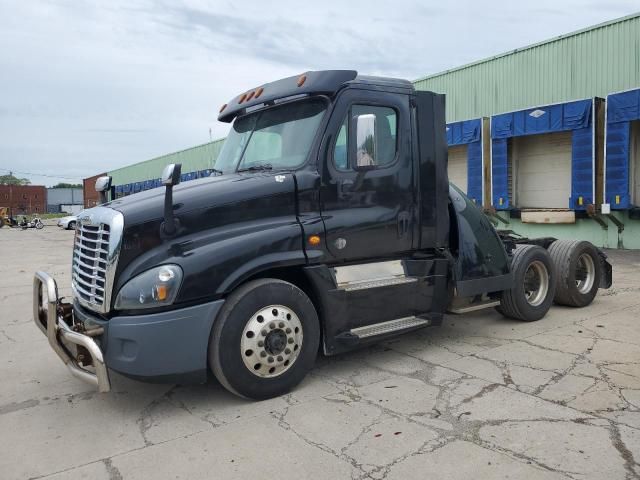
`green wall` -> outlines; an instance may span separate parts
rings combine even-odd
[[[180,151],[158,157],[108,172],[112,177],[113,185],[121,185],[129,183],[160,178],[163,168],[170,163],[182,163],[182,173],[187,173],[212,168],[225,140],[223,138],[215,141]]]
[[[640,87],[640,13],[639,13],[526,47],[423,78],[414,82],[416,88],[447,94],[447,122],[453,122],[533,107],[579,99],[605,96],[610,93]]]
[[[518,219],[511,219],[507,212],[499,212],[500,217],[510,222],[507,224],[499,223],[495,226],[499,229],[510,229],[521,235],[532,238],[537,237],[554,237],[560,239],[576,239],[587,240],[600,247],[607,248],[619,248],[619,240],[624,249],[640,249],[640,221],[629,219],[628,211],[611,213],[624,224],[624,231],[619,235],[618,228],[612,221],[605,218],[608,228],[604,229],[595,221],[591,219],[577,219],[575,224],[524,224]]]

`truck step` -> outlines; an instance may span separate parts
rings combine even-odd
[[[416,282],[418,278],[412,277],[388,277],[390,278],[385,278],[352,282],[339,285],[339,289],[346,291],[354,291],[389,286],[398,285]]]
[[[356,328],[349,331],[350,335],[359,339],[367,338],[390,333],[403,330],[420,327],[427,326],[431,323],[429,319],[411,316],[365,326]]]
[[[417,282],[417,277],[407,277],[402,261],[398,260],[378,262],[338,267],[334,267],[334,272],[338,289],[345,291],[354,291],[382,287],[400,285],[410,283]]]
[[[497,300],[490,300],[488,301],[472,304],[465,306],[451,306],[448,310],[448,312],[456,314],[462,314],[471,312],[487,308],[499,306],[501,301]]]

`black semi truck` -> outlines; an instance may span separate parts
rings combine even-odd
[[[106,391],[110,390],[109,369],[143,381],[205,382],[211,372],[230,391],[253,400],[277,396],[293,388],[312,367],[319,352],[333,355],[419,328],[440,325],[445,312],[462,313],[483,308],[495,308],[506,317],[526,321],[541,320],[553,302],[578,307],[589,305],[600,288],[609,288],[613,271],[604,254],[588,242],[521,238],[509,233],[498,233],[480,208],[448,181],[444,96],[416,90],[409,81],[358,75],[354,70],[312,71],[269,83],[237,96],[220,109],[219,121],[234,122],[211,176],[179,185],[181,165],[167,165],[162,178],[165,187],[119,198],[82,212],[78,217],[72,261],[72,301],[59,298],[55,279],[40,271],[34,278],[34,321],[72,373]],[[100,192],[109,189],[108,177],[97,180]]]

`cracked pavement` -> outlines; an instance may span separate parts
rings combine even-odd
[[[32,273],[38,268],[56,276],[62,295],[69,295],[69,266],[73,233],[48,226],[42,231],[0,230],[4,256],[0,268],[0,477],[4,479],[44,478],[49,479],[225,478],[334,479],[465,479],[469,478],[586,479],[640,479],[640,252],[608,251],[614,267],[614,288],[599,293],[591,307],[576,309],[555,306],[541,322],[524,323],[507,320],[493,310],[446,318],[443,327],[420,330],[351,354],[318,359],[315,370],[289,395],[261,402],[250,402],[231,395],[213,380],[205,385],[159,385],[139,383],[112,373],[113,391],[103,395],[69,374],[31,320]]]

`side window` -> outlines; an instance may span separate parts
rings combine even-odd
[[[344,171],[349,169],[348,159],[347,155],[348,149],[347,145],[348,129],[348,124],[347,120],[349,116],[348,113],[341,126],[337,136],[335,145],[334,150],[334,164],[337,169]]]
[[[335,167],[339,170],[348,170],[357,163],[355,158],[350,158],[356,151],[349,153],[349,145],[350,135],[355,135],[356,131],[355,123],[360,115],[371,115],[375,120],[375,142],[372,155],[367,155],[367,164],[381,167],[391,164],[395,159],[397,151],[397,112],[392,108],[367,105],[353,105],[343,121],[337,136],[334,148],[333,159]],[[352,129],[349,128],[348,119],[352,119]]]

